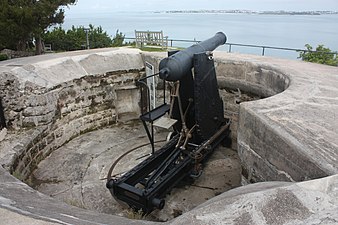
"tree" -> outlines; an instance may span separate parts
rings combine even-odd
[[[325,48],[324,45],[318,45],[316,48],[316,50],[313,50],[313,48],[311,45],[307,44],[305,46],[307,49],[307,51],[300,52],[300,54],[299,58],[300,58],[304,61],[329,65],[334,66],[338,66],[338,61],[337,54],[333,52],[328,48]]]
[[[52,49],[57,50],[69,49],[68,48],[69,42],[66,32],[60,27],[53,27],[55,28],[51,31],[47,31],[42,37],[44,39],[45,43],[48,43],[52,45]]]
[[[120,30],[117,30],[115,36],[114,36],[112,45],[113,47],[117,47],[122,46],[124,41],[125,35],[121,34],[123,33],[118,31]]]
[[[42,35],[46,30],[50,26],[58,24],[63,23],[64,19],[64,7],[70,4],[74,4],[76,0],[34,0],[33,7],[33,16],[35,24],[33,31],[34,36],[35,40],[36,50],[36,54],[41,54],[42,47],[41,38]]]
[[[108,32],[103,31],[102,27],[100,26],[96,28],[92,25],[90,23],[89,28],[90,28],[89,33],[89,38],[90,48],[96,48],[111,47],[112,45],[112,40],[107,33]]]
[[[86,34],[84,26],[76,27],[72,26],[72,28],[66,31],[59,27],[55,27],[52,31],[48,31],[43,35],[43,39],[44,39],[46,43],[51,43],[53,50],[60,51],[64,51],[79,50],[85,48],[86,44]],[[109,35],[104,31],[101,26],[97,27],[90,24],[89,27],[88,36],[90,48],[96,48],[111,47],[113,44],[113,42]],[[120,36],[125,36],[120,33]]]
[[[49,27],[63,22],[64,18],[64,7],[71,4],[75,4],[76,0],[14,0],[1,0],[0,7],[0,30],[1,38],[0,40],[2,44],[1,48],[7,47],[16,49],[17,50],[26,50],[27,43],[32,42],[33,38],[35,40],[36,52],[37,54],[41,54],[41,36],[47,29]]]
[[[75,50],[79,50],[85,48],[86,44],[86,33],[84,29],[84,27],[79,27],[75,28],[73,25],[72,28],[70,30],[66,31],[67,47],[66,49],[59,49],[62,50],[70,51]]]
[[[15,1],[2,0],[0,4],[0,48],[7,48],[19,50],[25,50],[28,43],[31,39],[31,35],[33,19],[32,16],[32,8],[29,7],[29,4],[24,1],[19,0]]]

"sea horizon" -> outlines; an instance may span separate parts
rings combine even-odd
[[[218,30],[226,33],[229,43],[237,43],[241,44],[279,47],[284,48],[305,49],[305,44],[309,44],[315,48],[317,45],[323,45],[334,51],[338,51],[338,14],[305,15],[271,14],[231,13],[159,13],[155,11],[131,12],[125,12],[99,13],[88,15],[74,14],[70,16],[66,14],[64,24],[60,25],[65,29],[69,29],[73,26],[77,27],[82,26],[87,27],[90,23],[96,27],[101,26],[109,35],[114,36],[117,30],[129,38],[133,38],[136,30],[163,31],[164,35],[170,39],[191,40],[203,40],[214,35]],[[296,52],[292,52],[276,50],[265,50],[266,55],[295,59],[300,55]],[[254,54],[261,54],[261,49],[238,47],[232,47],[232,51],[236,52]],[[182,47],[188,47],[192,43],[175,43],[175,46]],[[219,49],[226,52],[228,47],[224,46]]]

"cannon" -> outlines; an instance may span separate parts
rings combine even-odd
[[[195,44],[184,50],[178,52],[162,60],[159,65],[159,74],[160,78],[170,81],[176,81],[181,79],[185,75],[189,74],[189,70],[193,69],[193,64],[194,54],[206,52],[211,52],[219,46],[225,44],[227,39],[225,34],[221,32],[217,32],[215,36],[208,39],[199,43]]]
[[[219,144],[231,144],[230,133],[230,120],[224,117],[223,102],[219,94],[213,58],[211,51],[226,42],[226,35],[219,31],[214,37],[193,45],[187,49],[176,52],[169,52],[169,56],[160,61],[158,75],[163,81],[171,84],[170,104],[165,103],[144,113],[140,116],[153,149],[152,154],[142,162],[129,171],[118,178],[112,177],[112,167],[108,173],[106,186],[117,201],[126,203],[135,210],[141,210],[145,215],[156,209],[162,209],[165,204],[165,197],[180,181],[192,181],[200,176],[203,170],[203,164]],[[173,132],[168,142],[158,150],[154,150],[154,134],[148,130],[147,122],[153,127],[153,122],[165,117],[173,121],[171,128]]]

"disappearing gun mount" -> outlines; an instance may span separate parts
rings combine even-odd
[[[150,142],[154,143],[145,122],[152,122],[168,113],[171,119],[178,120],[173,126],[174,131],[171,140],[150,156],[131,170],[118,178],[112,178],[109,171],[106,185],[115,199],[126,203],[135,210],[142,210],[146,215],[156,209],[163,209],[165,202],[164,198],[174,186],[184,179],[198,178],[202,171],[202,164],[220,143],[231,143],[229,126],[231,121],[224,118],[223,102],[219,95],[213,58],[210,52],[227,41],[224,33],[218,32],[214,37],[177,52],[162,60],[159,65],[159,77],[172,83],[170,105],[164,104],[140,116],[140,118],[145,126]],[[194,74],[191,72],[194,67]]]

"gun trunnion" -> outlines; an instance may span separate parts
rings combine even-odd
[[[230,143],[230,120],[224,118],[223,102],[219,94],[214,63],[211,51],[226,42],[226,35],[219,31],[215,36],[204,41],[193,45],[186,49],[173,53],[169,53],[170,56],[160,61],[159,68],[159,77],[165,81],[172,82],[171,99],[170,105],[165,103],[141,115],[140,118],[144,125],[148,136],[154,147],[153,137],[147,127],[146,122],[152,123],[157,119],[169,113],[170,118],[177,121],[173,126],[173,134],[171,139],[162,147],[151,154],[148,158],[120,177],[112,178],[110,169],[106,186],[116,200],[126,203],[135,210],[142,210],[146,215],[156,209],[162,209],[165,204],[165,197],[180,181],[196,179],[202,172],[202,164],[220,143]]]

